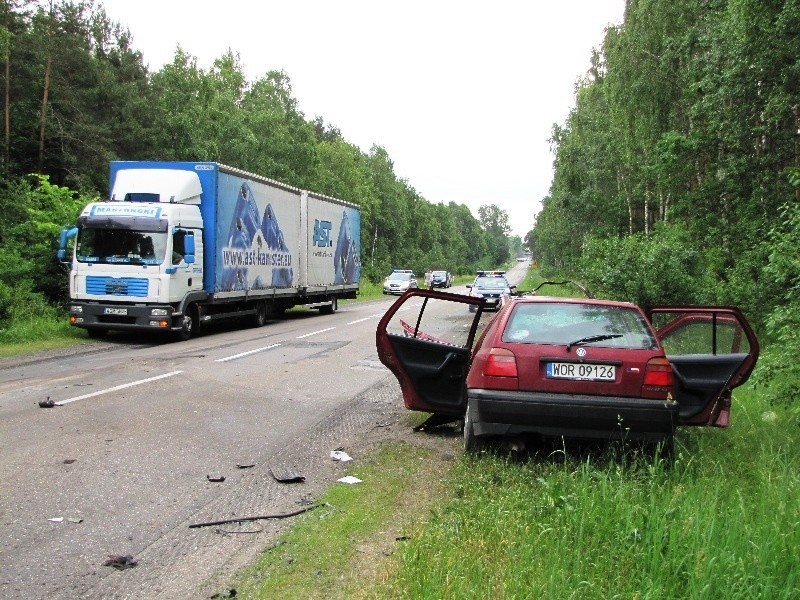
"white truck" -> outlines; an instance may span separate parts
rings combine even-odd
[[[69,282],[70,292],[69,318],[72,325],[86,329],[90,336],[100,336],[111,330],[163,330],[189,340],[202,324],[216,319],[248,317],[255,326],[264,325],[269,316],[300,304],[319,309],[321,313],[335,313],[340,298],[356,298],[360,277],[360,212],[356,205],[285,184],[214,162],[150,162],[112,161],[110,168],[110,200],[87,204],[74,227],[62,230],[58,258],[70,266]]]

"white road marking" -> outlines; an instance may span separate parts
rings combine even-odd
[[[255,349],[219,359],[215,360],[215,362],[225,362],[237,359],[242,357],[260,352],[267,350],[272,349],[281,345],[282,344],[272,344],[272,345]]]
[[[132,382],[87,394],[56,402],[55,405],[60,406],[73,402],[112,392],[136,386],[173,376],[181,373],[184,371],[175,371],[165,374]]]
[[[347,325],[351,325],[366,321],[374,318],[381,317],[386,313],[376,313],[378,314],[373,315],[353,321],[347,323]]]
[[[331,327],[329,328],[328,328],[312,332],[299,336],[298,335],[296,339],[301,339],[315,335],[329,331],[335,329],[335,327]]]

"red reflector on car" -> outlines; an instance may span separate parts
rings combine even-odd
[[[515,355],[509,350],[502,348],[492,348],[489,353],[484,369],[484,375],[488,376],[505,377],[517,377],[518,375]]]
[[[672,387],[673,383],[673,373],[672,368],[668,360],[662,357],[650,359],[646,365],[643,384],[644,386],[661,387]]]

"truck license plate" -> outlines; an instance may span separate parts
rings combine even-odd
[[[579,380],[615,381],[615,365],[610,365],[590,364],[568,363],[553,362],[546,364],[546,377],[553,378]]]
[[[127,308],[116,308],[106,307],[104,310],[104,314],[111,315],[127,315]]]

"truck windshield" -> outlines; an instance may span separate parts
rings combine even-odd
[[[150,232],[121,229],[84,227],[79,230],[76,243],[76,257],[79,262],[94,263],[118,263],[156,265],[164,262],[167,244],[167,232]]]

